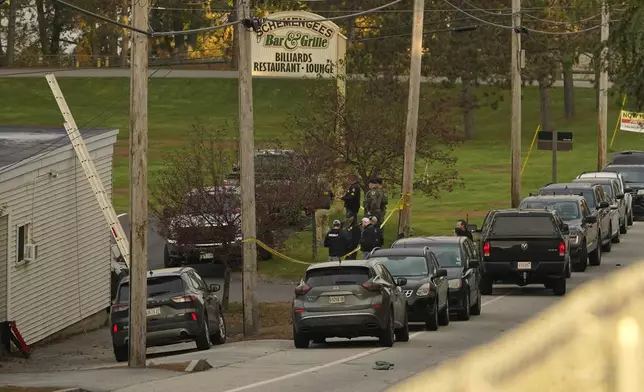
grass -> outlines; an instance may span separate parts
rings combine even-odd
[[[415,195],[413,202],[413,225],[415,234],[450,234],[457,219],[467,217],[474,223],[478,223],[490,208],[510,206],[510,99],[507,91],[497,110],[482,108],[476,112],[477,139],[467,142],[454,153],[458,156],[458,167],[466,185],[437,200]],[[237,81],[233,79],[151,79],[149,99],[149,155],[150,181],[162,165],[161,154],[173,148],[183,139],[187,129],[198,118],[211,125],[234,124],[237,114]],[[60,78],[59,82],[79,125],[89,127],[105,127],[121,129],[114,157],[114,203],[117,211],[126,211],[128,192],[128,146],[129,80],[125,78],[99,79]],[[594,89],[578,88],[576,92],[577,117],[570,121],[563,119],[563,90],[555,87],[551,91],[552,110],[557,130],[574,132],[574,151],[559,153],[558,181],[569,180],[582,171],[596,169],[596,117]],[[0,80],[0,95],[13,97],[4,102],[0,125],[61,125],[62,119],[44,78]],[[306,85],[312,81],[260,79],[254,81],[255,136],[258,141],[280,138],[288,115],[297,102],[306,102]],[[522,189],[524,196],[551,181],[551,151],[537,151],[535,145],[523,174]],[[525,160],[535,129],[539,122],[539,99],[537,88],[526,87],[523,91],[523,114],[522,156]],[[311,261],[311,232],[301,232],[289,239],[281,251],[298,260]],[[298,278],[305,266],[274,258],[260,264],[260,272],[266,275]],[[635,133],[619,132],[611,151],[641,148],[641,136]],[[619,101],[616,97],[609,103],[609,142],[618,116]],[[397,229],[397,215],[385,226],[386,240],[394,239]],[[424,85],[424,93],[432,93],[431,85]],[[320,249],[320,260],[326,257],[325,249]],[[237,139],[232,130],[230,140]]]

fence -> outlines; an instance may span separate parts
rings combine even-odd
[[[563,300],[523,326],[487,345],[474,350],[461,358],[444,364],[434,371],[421,374],[389,390],[400,392],[427,392],[433,386],[440,386],[441,392],[632,392],[644,390],[644,376],[639,375],[644,368],[642,348],[642,329],[644,318],[644,262],[622,269],[600,280],[595,280],[580,287]]]
[[[56,55],[20,56],[15,59],[12,67],[19,68],[49,68],[110,68],[121,67],[128,68],[130,64],[129,56],[123,59],[119,56],[97,55],[70,55],[62,54]],[[193,58],[185,56],[178,56],[165,58],[157,56],[149,56],[149,66],[197,66],[205,68],[219,68],[223,65],[228,65],[230,61],[221,57],[209,57]]]

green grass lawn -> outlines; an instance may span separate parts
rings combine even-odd
[[[507,92],[498,109],[481,108],[476,114],[477,139],[466,143],[455,152],[458,157],[458,167],[466,186],[437,200],[414,195],[412,225],[416,234],[450,234],[457,219],[468,217],[471,222],[478,223],[490,208],[510,206],[510,100]],[[237,81],[232,79],[151,79],[150,83],[149,116],[150,178],[162,165],[161,154],[180,143],[190,126],[198,118],[211,125],[233,124],[237,116]],[[129,79],[96,79],[60,78],[59,82],[79,126],[117,128],[121,130],[114,158],[114,205],[119,212],[127,210],[128,164],[127,148],[129,101]],[[596,144],[597,114],[595,110],[594,89],[576,88],[577,117],[569,122],[563,119],[563,90],[555,87],[551,91],[552,106],[557,130],[574,132],[574,151],[559,153],[558,181],[569,180],[582,171],[596,169]],[[3,102],[0,125],[61,125],[62,119],[44,78],[0,80],[0,96],[12,98]],[[254,80],[255,134],[258,141],[278,138],[284,134],[284,123],[296,102],[306,101],[306,82],[297,80]],[[538,190],[540,186],[551,181],[551,151],[537,151],[535,146],[523,175],[522,190],[524,195]],[[524,88],[522,152],[525,160],[535,129],[539,122],[539,102],[537,88]],[[311,232],[302,232],[288,240],[282,252],[299,260],[311,261]],[[262,273],[287,277],[298,277],[305,266],[275,259],[261,264]],[[642,135],[620,131],[610,152],[626,149],[643,149]],[[611,99],[609,110],[609,142],[612,135],[619,109],[619,99]],[[397,213],[385,227],[387,240],[394,238],[397,228]],[[432,86],[426,85],[423,93],[431,93]],[[320,249],[320,259],[326,258],[325,250]],[[231,141],[237,136],[231,131]]]

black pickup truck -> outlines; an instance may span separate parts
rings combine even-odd
[[[566,280],[570,275],[569,230],[554,210],[534,210],[508,209],[506,210],[496,210],[492,218],[487,220],[481,229],[482,255],[486,267],[481,283],[481,292],[488,295],[492,293],[494,283],[506,283],[524,286],[531,284],[544,284],[546,288],[552,289],[555,295],[566,295]]]

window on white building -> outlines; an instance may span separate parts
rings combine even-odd
[[[17,261],[22,263],[25,259],[25,245],[29,244],[30,224],[25,224],[18,227],[17,246]]]

